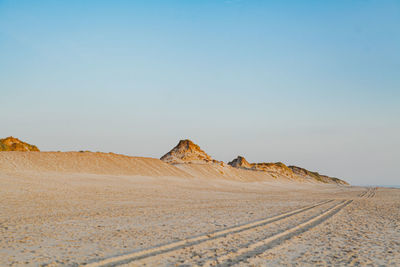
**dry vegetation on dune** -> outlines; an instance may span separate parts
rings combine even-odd
[[[345,181],[338,178],[326,176],[327,175],[322,175],[317,172],[313,172],[296,166],[290,166],[287,168],[290,168],[294,173],[307,179],[313,179],[320,182],[325,183],[333,183],[345,185],[347,185],[349,184]]]
[[[258,170],[272,172],[276,173],[278,175],[282,175],[295,179],[297,178],[291,170],[284,164],[280,162],[275,162],[277,163],[253,163],[252,166],[255,170]]]
[[[0,139],[0,151],[39,151],[39,150],[36,146],[23,142],[18,139],[11,136],[3,139]]]
[[[312,181],[316,182],[333,184],[344,185],[348,185],[348,183],[338,178],[321,175],[317,172],[312,172],[300,167],[294,166],[287,166],[281,162],[271,163],[249,163],[243,156],[239,156],[227,164],[231,166],[237,168],[249,170],[263,171],[268,172],[275,177],[283,176],[299,180]]]
[[[161,160],[165,162],[170,164],[189,163],[217,163],[219,162],[213,159],[206,153],[196,144],[190,140],[186,139],[184,140],[180,140],[178,144],[168,153],[161,157]]]

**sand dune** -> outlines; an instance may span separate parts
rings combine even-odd
[[[244,157],[239,156],[227,164],[221,161],[215,160],[204,151],[196,144],[190,140],[180,140],[178,144],[166,154],[159,159],[165,162],[177,166],[195,176],[214,178],[228,179],[244,181],[254,181],[271,180],[272,177],[278,180],[290,180],[299,182],[322,183],[344,185],[348,185],[348,183],[340,179],[326,176],[315,172],[311,172],[305,169],[293,166],[291,168],[280,162],[271,163],[266,162],[256,163],[249,163]],[[293,169],[297,171],[295,173]]]
[[[217,179],[247,182],[264,181],[298,181],[305,182],[299,177],[296,179],[279,174],[262,171],[249,170],[237,168],[221,163],[187,163],[170,165],[158,159],[139,157],[133,157],[110,153],[90,152],[21,152],[13,151],[11,152],[0,152],[0,170],[4,172],[28,172],[43,173],[47,172],[68,173],[80,173],[110,175],[133,175],[157,177],[158,176],[168,176],[192,178],[195,177],[203,179]]]
[[[133,157],[118,154],[83,151],[79,152],[47,152],[35,153],[29,152],[31,147],[39,150],[34,146],[30,145],[15,138],[10,137],[0,140],[7,151],[0,151],[0,170],[7,171],[15,171],[78,173],[122,175],[159,176],[192,177],[200,177],[204,179],[223,179],[250,182],[259,181],[270,181],[274,180],[285,181],[290,180],[298,182],[317,183],[327,183],[347,185],[347,183],[339,179],[321,175],[315,172],[310,172],[304,169],[292,166],[297,172],[293,172],[291,168],[280,162],[276,163],[248,163],[242,156],[227,164],[215,160],[189,139],[182,140],[170,151],[158,160],[153,158]]]
[[[0,152],[0,170],[3,171],[19,172],[23,171],[44,172],[73,173],[79,173],[123,175],[159,176],[191,177],[190,175],[178,169],[155,158],[133,157],[110,153],[90,152],[21,152],[13,151],[11,152]]]
[[[207,179],[224,179],[238,181],[246,182],[265,181],[275,181],[284,182],[295,181],[304,181],[300,179],[295,180],[285,176],[267,172],[263,171],[258,171],[241,169],[229,166],[216,163],[211,164],[179,164],[173,165],[195,177],[199,177]]]

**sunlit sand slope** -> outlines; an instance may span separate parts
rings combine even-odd
[[[152,177],[163,176],[168,176],[205,179],[218,179],[248,182],[261,181],[291,181],[304,182],[300,179],[293,179],[277,173],[271,173],[263,171],[248,170],[236,168],[230,166],[222,163],[192,163],[176,164],[172,165],[155,158],[133,157],[110,153],[90,152],[21,152],[14,151],[10,152],[0,152],[0,172],[24,172],[45,173],[49,172],[66,173],[78,173],[108,175],[136,175]]]
[[[110,153],[76,152],[0,152],[0,171],[4,172],[23,171],[46,172],[77,173],[86,173],[108,175],[130,175],[153,176],[163,176],[190,177],[190,175],[175,167],[165,163],[158,159],[139,157],[133,157]]]
[[[281,175],[277,175],[271,174],[267,172],[262,171],[246,170],[232,167],[228,165],[214,164],[175,164],[176,167],[195,177],[200,177],[208,179],[223,179],[230,180],[247,182],[264,181],[296,181],[285,176]]]

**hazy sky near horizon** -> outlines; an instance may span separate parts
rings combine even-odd
[[[12,135],[36,145],[42,150],[86,150],[121,153],[136,156],[160,157],[183,138],[192,139],[214,158],[226,161],[243,154],[250,162],[281,161],[342,178],[354,184],[400,184],[398,167],[400,156],[400,2],[380,0],[330,1],[254,1],[250,0],[154,1],[0,1],[0,116],[1,122],[0,137]]]

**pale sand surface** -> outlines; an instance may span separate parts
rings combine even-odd
[[[28,163],[15,154],[0,154],[0,266],[45,265],[76,265],[95,262],[127,254],[131,255],[127,264],[155,266],[234,264],[262,266],[279,265],[363,265],[400,265],[400,190],[380,188],[376,191],[358,187],[343,187],[332,185],[305,184],[273,180],[242,182],[237,179],[210,179],[214,176],[197,177],[195,171],[188,177],[172,166],[160,164],[154,159],[136,160],[139,168],[126,170],[125,163],[131,166],[131,159],[109,163],[107,174],[102,174],[102,162],[96,167],[86,158],[77,165],[64,163],[63,167],[52,167],[45,158],[43,163]],[[239,225],[250,226],[248,223],[272,217],[317,203],[316,207],[261,225],[256,225],[212,239],[208,233]],[[149,248],[171,242],[172,250],[167,252],[158,250],[152,255],[135,259],[135,251],[142,251],[145,256]],[[194,236],[204,237],[200,243],[179,247],[173,245]],[[256,245],[269,238],[273,241],[261,247]],[[304,232],[293,232],[300,224]],[[249,249],[258,252],[245,257]],[[20,160],[18,164],[10,162],[10,158]],[[151,171],[146,167],[144,163],[151,164]],[[102,161],[117,160],[113,157]],[[36,157],[24,153],[24,157]],[[343,200],[354,200],[349,204]],[[326,200],[332,200],[326,203],[319,203]],[[274,238],[281,233],[280,239]]]
[[[313,229],[298,236],[239,265],[244,266],[251,265],[255,266],[272,265],[290,265],[295,264],[301,266],[331,265],[344,266],[400,266],[400,189],[378,189],[374,197],[366,199],[358,199],[324,223],[317,226]]]

